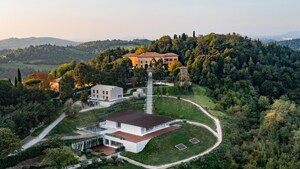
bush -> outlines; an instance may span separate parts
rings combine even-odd
[[[100,158],[100,159],[104,165],[107,161],[107,158],[103,156],[101,157]]]
[[[117,155],[112,155],[111,157],[114,161],[119,157]]]
[[[114,164],[114,160],[111,158],[107,158],[107,163],[112,164]]]
[[[24,83],[27,85],[31,85],[40,83],[42,81],[39,79],[32,79],[28,80]]]

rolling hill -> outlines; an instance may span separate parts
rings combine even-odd
[[[97,56],[101,54],[105,50],[119,47],[130,50],[141,45],[146,45],[150,44],[150,40],[142,39],[140,40],[134,40],[130,41],[120,40],[113,40],[95,41],[83,43],[76,46],[60,46],[48,44],[44,45],[30,46],[25,48],[11,49],[0,50],[0,78],[9,78],[7,77],[13,78],[15,75],[17,69],[20,68],[22,73],[26,75],[36,71],[42,71],[47,72],[59,65],[69,62],[73,60],[78,61],[85,61]]]
[[[295,50],[300,50],[300,39],[291,39],[293,40],[289,40],[281,41],[277,42],[278,44],[282,46],[286,46],[291,48]]]
[[[0,50],[8,49],[12,49],[25,48],[31,46],[43,45],[48,44],[59,46],[74,46],[79,44],[81,43],[77,42],[66,40],[56,38],[48,37],[31,37],[29,38],[12,38],[1,40],[0,41]]]

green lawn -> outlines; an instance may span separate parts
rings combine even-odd
[[[214,145],[217,139],[214,135],[204,128],[188,124],[183,124],[180,128],[174,131],[160,136],[151,140],[142,152],[138,153],[123,152],[122,155],[126,156],[134,160],[141,162],[145,164],[154,165],[159,165],[178,161],[192,156],[200,153]],[[175,145],[179,144],[182,143],[186,145],[187,149],[179,151],[176,147],[175,149]],[[196,138],[200,140],[200,143],[194,145],[188,141],[192,138]]]
[[[155,114],[157,114],[175,118],[183,119],[187,119],[203,123],[209,126],[213,129],[215,129],[215,125],[213,120],[203,113],[195,106],[191,104],[181,100],[170,98],[168,98],[160,97],[159,96],[154,98],[154,110]]]
[[[155,87],[157,91],[160,88],[164,88],[166,89],[163,89],[167,91],[167,95],[175,96],[179,96],[183,98],[188,99],[195,102],[202,106],[215,116],[220,117],[224,115],[225,114],[220,111],[216,110],[216,103],[208,96],[208,92],[207,89],[201,86],[194,84],[193,83],[191,91],[187,92],[176,92],[181,94],[174,94],[174,90],[175,91],[177,90],[173,87],[164,86],[157,87],[159,86]],[[172,88],[174,89],[172,90],[171,90]]]
[[[118,103],[111,107],[95,110],[90,111],[82,113],[79,113],[77,117],[75,118],[66,118],[57,125],[49,134],[49,136],[58,135],[64,136],[77,135],[74,131],[78,127],[87,126],[87,125],[99,123],[104,116],[126,110],[131,109],[131,110],[142,111],[145,103],[145,99],[131,99],[133,100],[126,101],[119,103]]]

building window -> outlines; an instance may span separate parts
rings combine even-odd
[[[169,60],[172,61],[172,59]]]
[[[111,146],[119,147],[122,146],[122,143],[117,142],[115,141],[111,141]]]
[[[105,144],[108,145],[109,145],[109,140],[107,139],[105,139]]]
[[[106,96],[106,100],[108,100],[108,96]]]
[[[98,98],[99,98],[98,94],[97,97]]]
[[[108,91],[106,91],[106,94],[108,94]]]
[[[117,128],[121,128],[121,123],[119,122],[117,122]]]
[[[118,98],[122,98],[122,95],[118,95]]]
[[[99,93],[98,89],[97,91],[97,95]]]
[[[92,96],[95,97],[95,95]]]
[[[103,94],[105,94],[105,91],[103,91]]]
[[[168,59],[165,59],[165,61],[168,61]]]
[[[103,96],[103,99],[105,99],[105,96]]]
[[[143,63],[142,59],[140,62],[141,63]]]
[[[95,90],[93,90],[93,93],[95,93]]]

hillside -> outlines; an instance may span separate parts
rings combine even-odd
[[[21,48],[13,50],[4,50],[0,51],[0,77],[7,78],[7,77],[14,78],[15,73],[18,67],[20,68],[23,74],[27,75],[36,71],[44,71],[48,72],[55,67],[61,64],[69,62],[73,60],[78,61],[85,61],[97,56],[101,54],[104,50],[109,49],[114,49],[119,47],[128,50],[135,48],[141,45],[147,45],[151,42],[148,40],[143,40],[123,41],[125,40],[114,40],[96,41],[84,43],[76,46],[59,46],[47,44],[48,45],[31,46],[21,49]]]
[[[300,39],[291,39],[293,40],[288,40],[276,42],[280,45],[285,46],[286,46],[291,48],[295,50],[300,50]]]
[[[126,49],[129,49],[137,47],[141,45],[149,45],[151,41],[150,41],[146,39],[137,39],[135,40],[130,41],[120,40],[111,40],[97,41],[93,41],[80,44],[76,46],[76,49],[91,53],[97,54],[98,55],[104,50],[110,48],[122,47]]]
[[[31,46],[43,45],[48,44],[59,46],[72,46],[80,44],[77,42],[66,40],[56,38],[48,37],[31,37],[29,38],[12,38],[1,40],[0,41],[0,50],[8,49],[12,49],[25,48]]]

